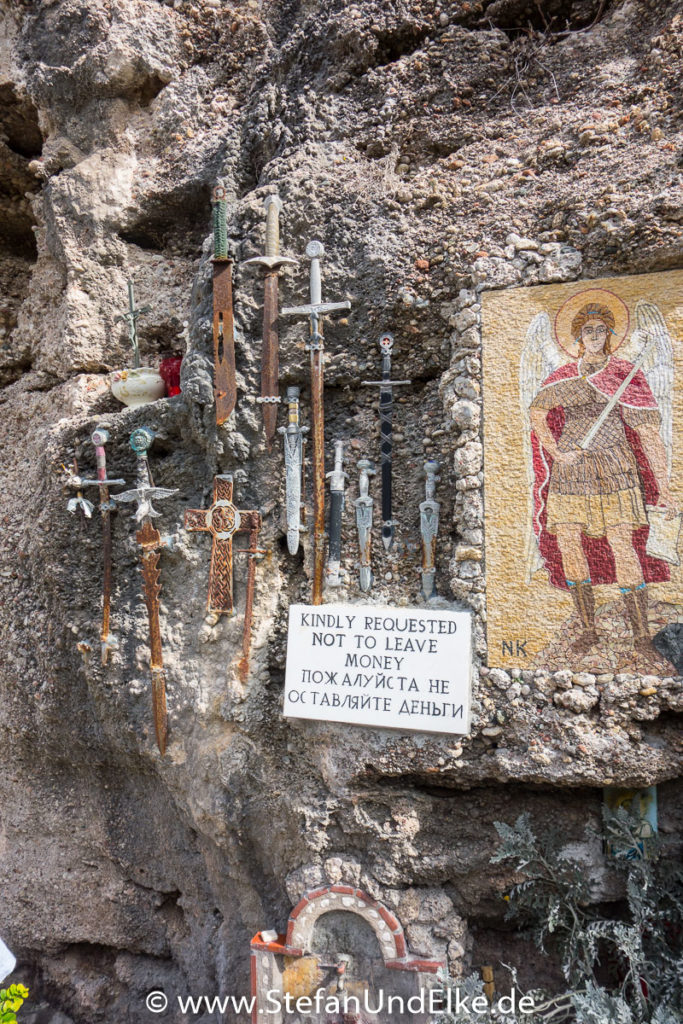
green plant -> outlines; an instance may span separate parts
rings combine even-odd
[[[640,821],[622,808],[615,813],[606,811],[600,837],[613,854],[607,862],[609,869],[622,877],[624,899],[612,905],[612,916],[592,900],[591,881],[586,865],[562,853],[566,840],[560,832],[549,830],[538,838],[527,815],[520,816],[513,826],[495,822],[501,842],[491,862],[510,862],[524,877],[508,892],[508,917],[515,918],[521,926],[530,930],[539,949],[558,959],[567,984],[566,991],[550,995],[539,990],[526,994],[519,989],[515,968],[509,968],[517,998],[531,997],[534,1011],[505,1014],[493,1004],[485,1016],[462,1012],[440,1013],[435,1024],[459,1024],[476,1020],[483,1024],[560,1024],[571,1021],[581,1024],[681,1024],[683,1001],[683,868],[662,856],[656,836],[643,846]],[[481,981],[474,975],[464,982],[445,984],[454,991],[482,991]]]
[[[0,989],[0,1024],[17,1024],[17,1012],[30,993],[27,988],[20,984],[14,984],[5,989]]]

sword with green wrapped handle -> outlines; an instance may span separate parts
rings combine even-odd
[[[236,402],[236,378],[232,289],[232,260],[228,251],[226,212],[226,191],[219,186],[214,189],[213,198],[214,253],[213,262],[213,331],[214,353],[214,391],[217,425],[224,424],[234,409]]]

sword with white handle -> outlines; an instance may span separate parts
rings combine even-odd
[[[268,195],[264,202],[266,213],[266,238],[265,255],[248,259],[244,263],[264,267],[264,301],[261,372],[261,396],[255,400],[262,405],[265,434],[269,447],[272,443],[276,434],[277,405],[280,401],[278,390],[279,364],[279,342],[277,325],[278,317],[278,281],[280,268],[286,265],[296,264],[296,260],[280,255],[279,226],[279,217],[283,204],[277,195]]]

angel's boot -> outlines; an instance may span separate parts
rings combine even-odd
[[[580,582],[567,581],[582,627],[582,632],[571,642],[570,649],[573,656],[582,657],[594,646],[598,643],[598,637],[595,625],[595,603],[593,587],[590,578]]]
[[[637,586],[620,588],[633,636],[633,644],[635,652],[647,658],[651,665],[663,673],[670,673],[672,667],[668,660],[661,655],[653,645],[649,630],[648,617],[648,598],[646,584],[643,583]]]

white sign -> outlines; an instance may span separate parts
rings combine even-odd
[[[471,617],[469,613],[415,608],[397,608],[369,605],[325,605],[290,605],[284,708],[284,716],[414,731],[465,734],[469,732],[471,686]]]

